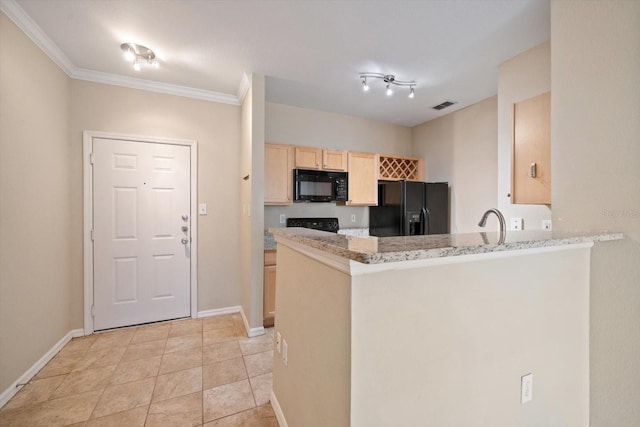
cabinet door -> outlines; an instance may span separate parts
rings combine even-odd
[[[545,93],[536,97],[514,104],[513,164],[513,176],[512,201],[516,204],[551,204],[551,198],[550,121],[550,93]]]
[[[292,154],[293,150],[291,146],[274,144],[265,144],[265,162],[264,205],[285,205],[292,204],[292,191],[293,185],[292,162]]]
[[[349,205],[370,206],[376,206],[378,202],[377,179],[378,181],[378,155],[372,153],[352,152],[348,152],[349,196],[349,201],[345,204]]]
[[[323,163],[323,169],[327,170],[338,171],[347,171],[347,152],[342,150],[330,150],[326,149],[322,151]]]
[[[322,149],[318,148],[308,147],[295,147],[295,168],[308,169],[322,169]]]
[[[267,326],[271,326],[274,324],[275,314],[275,303],[276,281],[276,266],[264,266],[264,297],[263,295],[264,303],[263,311],[264,325]]]

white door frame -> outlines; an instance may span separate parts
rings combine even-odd
[[[197,253],[197,194],[197,141],[173,139],[93,131],[83,131],[83,248],[84,262],[84,334],[88,335],[94,333],[94,324],[92,310],[94,296],[93,291],[94,284],[93,279],[93,244],[92,240],[93,220],[93,179],[91,157],[94,138],[110,139],[150,143],[190,146],[190,207],[191,227],[190,270],[191,318],[197,317],[197,268],[198,264]]]

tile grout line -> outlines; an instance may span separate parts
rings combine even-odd
[[[49,401],[55,400],[51,398],[73,372],[79,372],[91,369],[102,369],[113,366],[113,370],[106,379],[105,387],[97,389],[96,403],[91,410],[89,417],[81,422],[88,422],[94,419],[108,417],[139,408],[146,405],[141,405],[116,411],[93,419],[100,403],[104,398],[107,387],[128,384],[137,381],[153,378],[154,382],[144,419],[145,423],[150,415],[150,407],[153,403],[152,400],[158,385],[158,380],[162,363],[165,359],[167,349],[170,332],[175,322],[166,322],[170,324],[164,344],[162,355],[160,355],[158,368],[154,375],[139,379],[125,381],[124,383],[112,384],[119,366],[128,363],[132,363],[149,358],[145,357],[123,361],[125,355],[129,349],[138,344],[144,344],[144,342],[134,342],[137,333],[143,330],[139,327],[131,327],[132,333],[128,339],[120,341],[114,339],[116,343],[94,351],[106,350],[111,351],[115,348],[121,347],[120,342],[126,342],[123,352],[114,363],[104,366],[96,366],[92,365],[78,371],[73,371],[84,362],[91,353],[90,347],[74,353],[79,353],[78,360],[70,363],[70,369],[67,373],[61,374],[62,378],[57,386],[53,388],[46,400],[15,408],[20,410]],[[250,338],[243,335],[236,326],[233,331],[233,338],[228,341],[215,342],[210,346],[223,344],[227,342],[234,342],[238,345],[244,368],[247,374],[247,382],[250,387],[254,406],[250,408],[217,418],[212,421],[232,416],[258,408],[256,397],[250,379],[260,375],[249,376],[246,360],[239,341]],[[201,371],[199,392],[201,393],[201,425],[205,424],[204,385],[204,322],[200,322],[200,337],[202,345],[199,346],[200,362],[198,366]],[[73,398],[84,393],[82,392],[67,396],[61,398]],[[184,371],[193,368],[184,368],[166,374]],[[181,351],[197,351],[197,349],[191,348]],[[42,379],[57,377],[56,374]],[[232,318],[232,324],[236,325]],[[211,330],[223,328],[211,328]],[[152,358],[158,357],[153,354]],[[102,332],[106,335],[109,332]],[[256,354],[265,352],[257,352]],[[90,392],[95,390],[87,390]]]

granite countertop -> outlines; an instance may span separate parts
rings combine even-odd
[[[276,248],[276,242],[274,237],[272,233],[268,230],[264,230],[264,250],[275,250]]]
[[[354,236],[369,236],[369,228],[345,228],[338,230],[338,234]],[[268,230],[264,230],[264,250],[276,250],[276,242],[274,237],[272,233]]]
[[[582,243],[606,241],[624,239],[623,233],[603,232],[573,232],[536,230],[528,231],[507,231],[504,240],[500,243],[500,232],[495,232],[416,236],[384,237],[370,237],[350,236],[302,228],[277,228],[268,230],[277,238],[284,238],[349,259],[366,264],[372,264],[445,257],[557,246]]]

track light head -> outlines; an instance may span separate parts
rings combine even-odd
[[[366,77],[363,77],[362,84],[363,91],[365,92],[369,91],[369,87],[366,80]]]
[[[141,65],[140,61],[146,61],[150,66],[154,68],[158,68],[159,64],[153,51],[145,46],[133,43],[124,43],[120,45],[126,60],[132,62],[135,71],[141,71]]]

